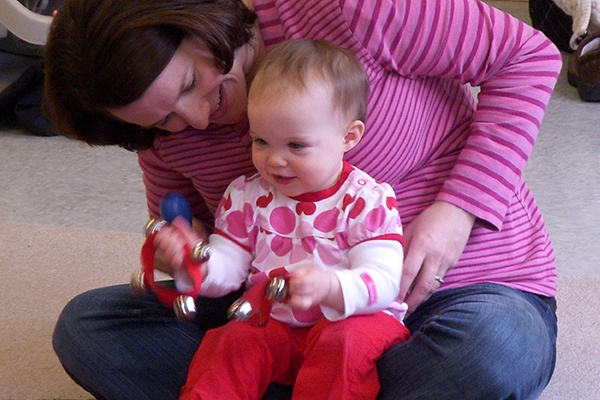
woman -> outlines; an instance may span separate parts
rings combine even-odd
[[[553,251],[539,210],[521,177],[561,66],[560,54],[545,36],[513,18],[478,1],[445,0],[407,1],[260,0],[248,1],[232,0],[66,0],[55,18],[46,47],[46,95],[53,120],[63,134],[97,145],[117,145],[136,150],[144,176],[150,216],[157,216],[159,200],[174,189],[189,197],[196,219],[210,225],[222,193],[233,178],[252,171],[245,113],[247,88],[265,52],[283,40],[294,38],[325,39],[353,51],[364,65],[371,80],[368,127],[360,146],[348,153],[346,160],[394,188],[405,227],[406,255],[399,297],[410,306],[406,324],[413,338],[388,350],[378,362],[382,399],[463,399],[536,398],[547,384],[554,368],[556,350],[555,271]],[[234,297],[199,306],[203,313],[194,324],[180,322],[151,296],[135,299],[124,285],[84,293],[67,304],[54,331],[54,347],[65,368],[80,385],[99,398],[176,399],[190,361],[206,329],[223,323],[224,308]],[[265,398],[289,398],[285,388],[272,385]],[[477,105],[466,83],[481,87]]]

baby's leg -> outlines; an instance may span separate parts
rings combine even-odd
[[[275,320],[271,320],[263,327],[256,327],[244,322],[231,322],[222,327],[207,331],[195,356],[190,367],[186,384],[182,390],[180,399],[190,400],[195,399],[261,399],[270,383],[275,382],[285,385],[292,385],[298,368],[302,361],[303,339],[299,344],[289,327]]]
[[[305,361],[298,374],[294,388],[293,399],[375,399],[380,387],[375,363],[384,351],[392,345],[408,339],[410,335],[408,329],[395,318],[383,312],[371,315],[355,316],[340,321],[332,322],[325,320],[321,321],[310,331],[305,352]]]

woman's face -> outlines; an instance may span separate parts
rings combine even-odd
[[[246,118],[247,96],[247,86],[243,67],[248,45],[237,50],[231,71],[224,75],[214,66],[214,56],[198,38],[185,38],[169,63],[161,73],[142,95],[139,99],[123,107],[107,110],[114,116],[126,122],[138,125],[144,128],[157,128],[171,132],[177,132],[189,128],[206,129],[209,124],[235,124]]]

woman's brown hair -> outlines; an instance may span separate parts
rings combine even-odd
[[[235,50],[249,42],[252,37],[252,28],[257,16],[239,0],[64,0],[52,22],[45,50],[45,108],[58,133],[94,145],[117,145],[130,150],[150,148],[156,135],[165,133],[158,130],[142,130],[139,126],[119,121],[105,111],[109,108],[122,107],[138,99],[164,69],[186,36],[197,35],[214,54],[216,66],[226,74],[232,68]]]

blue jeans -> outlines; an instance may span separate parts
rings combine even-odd
[[[378,368],[381,384],[380,399],[536,399],[549,382],[555,363],[557,327],[555,314],[549,305],[537,296],[494,284],[480,284],[438,292],[405,321],[413,336],[410,340],[392,347],[379,359]],[[76,382],[98,399],[177,399],[185,380],[188,366],[206,329],[225,323],[225,311],[228,305],[239,296],[239,292],[222,299],[201,299],[198,307],[200,313],[195,323],[179,322],[171,310],[164,308],[152,296],[136,297],[130,293],[128,285],[97,289],[81,294],[68,303],[58,320],[53,337],[54,348],[65,369]],[[264,399],[290,399],[290,388],[271,384]]]

